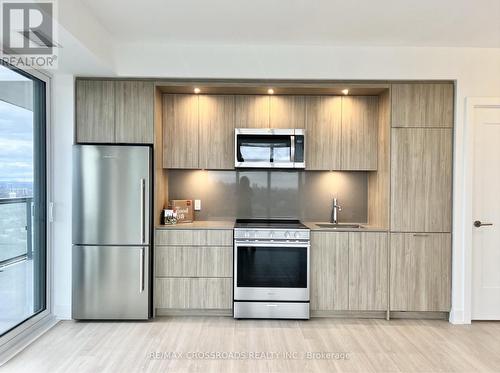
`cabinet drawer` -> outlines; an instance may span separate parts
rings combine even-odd
[[[185,229],[159,229],[156,230],[155,243],[157,245],[167,245],[190,246],[233,246],[233,230],[204,229],[197,230]]]
[[[232,277],[232,247],[227,246],[155,246],[155,255],[156,277]]]
[[[450,311],[451,283],[451,234],[431,233],[395,233],[391,235],[390,272],[390,307],[392,311],[439,311],[446,312]]]
[[[232,309],[232,278],[156,278],[156,294],[155,296],[157,308],[172,309]]]

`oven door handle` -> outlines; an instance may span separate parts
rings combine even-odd
[[[234,243],[236,247],[240,246],[253,247],[280,247],[305,248],[303,247],[309,248],[310,246],[310,242],[274,242],[264,241],[266,242],[260,241],[234,241]]]

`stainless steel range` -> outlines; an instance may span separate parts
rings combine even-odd
[[[237,220],[234,231],[234,318],[268,318],[291,319],[309,319],[310,283],[309,263],[310,251],[310,232],[308,228],[297,220],[255,220]]]

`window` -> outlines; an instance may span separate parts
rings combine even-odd
[[[12,330],[22,323],[45,310],[47,301],[46,292],[46,171],[46,83],[38,78],[14,68],[0,65],[0,336]]]

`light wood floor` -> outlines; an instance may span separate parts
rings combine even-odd
[[[478,322],[468,326],[454,326],[445,321],[379,320],[314,319],[307,321],[242,320],[236,321],[229,317],[161,317],[152,322],[61,322],[51,330],[5,365],[0,371],[17,372],[180,372],[387,372],[449,372],[500,371],[500,323]],[[162,353],[172,352],[185,353],[184,358],[193,352],[256,352],[289,352],[294,359],[279,358],[257,359],[224,360],[220,359],[208,360],[182,358],[174,359],[163,358],[151,359],[150,354],[155,352]],[[306,352],[323,352],[348,353],[348,359],[304,359]]]

